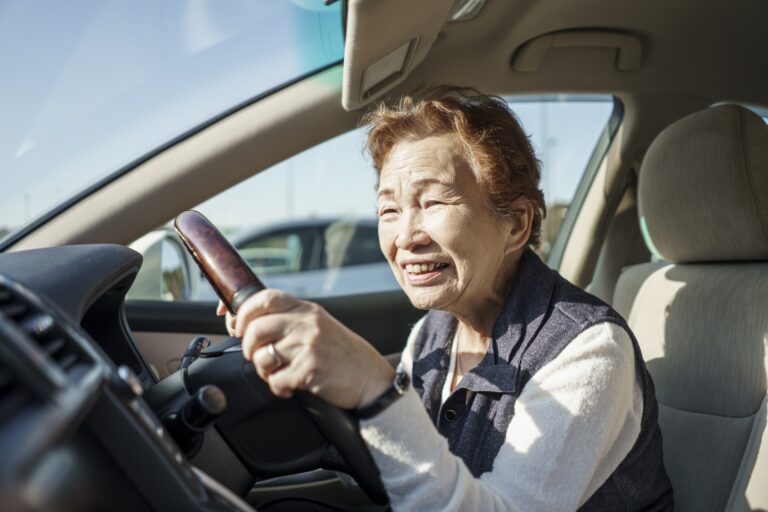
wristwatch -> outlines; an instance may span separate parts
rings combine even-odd
[[[410,386],[411,378],[401,365],[397,368],[394,380],[391,386],[370,403],[364,406],[357,408],[355,412],[358,419],[370,419],[382,412],[399,398],[404,395]]]

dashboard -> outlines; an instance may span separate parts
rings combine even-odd
[[[253,510],[230,488],[246,489],[252,482],[244,469],[232,477],[226,486],[191,464],[143,396],[157,383],[132,341],[123,310],[124,298],[142,263],[140,254],[117,245],[85,245],[48,248],[0,255],[0,454],[0,508],[6,511],[73,510]]]

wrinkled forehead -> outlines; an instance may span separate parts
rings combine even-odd
[[[400,192],[417,187],[433,184],[440,184],[462,188],[468,185],[474,178],[471,168],[463,155],[458,137],[451,134],[444,134],[417,139],[400,141],[393,147],[382,166],[378,187],[379,194]]]

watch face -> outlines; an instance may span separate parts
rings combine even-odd
[[[410,381],[410,377],[407,373],[403,371],[404,372],[397,372],[395,377],[394,386],[397,390],[400,395],[404,394],[408,386]]]

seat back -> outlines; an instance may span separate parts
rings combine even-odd
[[[650,261],[650,254],[644,241],[640,230],[637,213],[636,189],[632,184],[626,191],[612,219],[596,263],[591,282],[586,290],[607,303],[612,304],[613,297],[618,279],[624,267]]]
[[[768,403],[766,399],[768,359],[768,127],[758,116],[739,106],[724,105],[696,113],[672,124],[657,137],[645,156],[639,178],[640,223],[649,247],[661,261],[628,267],[620,276],[612,305],[625,317],[636,335],[656,387],[666,467],[673,484],[677,509],[687,511],[768,509]]]

